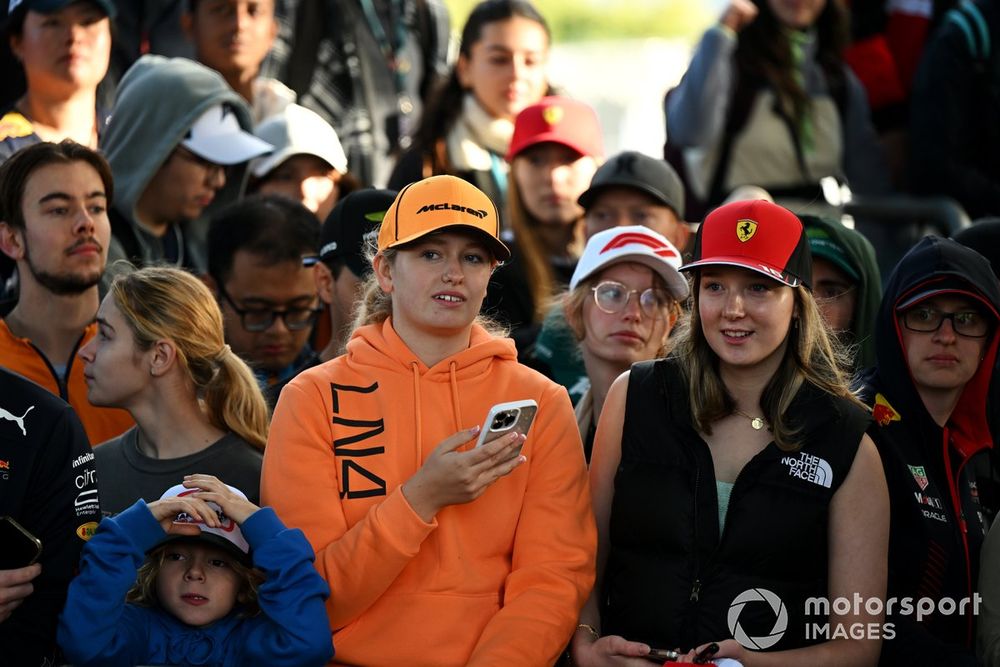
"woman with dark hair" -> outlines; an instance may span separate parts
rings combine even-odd
[[[889,190],[887,170],[877,144],[864,89],[840,56],[847,40],[846,11],[841,0],[732,0],[717,24],[706,32],[681,83],[665,99],[669,145],[682,151],[690,189],[704,209],[718,204],[735,188],[746,184],[764,187],[779,201],[812,201],[823,195],[818,184],[826,177],[833,177],[860,193],[881,193]]]
[[[410,183],[432,175],[446,174],[457,175],[471,182],[498,203],[506,201],[508,165],[504,159],[513,133],[514,119],[520,111],[551,92],[547,79],[547,67],[551,35],[545,20],[529,0],[485,0],[474,7],[462,31],[458,61],[442,89],[430,99],[436,100],[426,108],[411,149],[401,157],[392,174],[388,187],[397,190]]]
[[[11,51],[22,67],[27,87],[24,93],[8,109],[0,109],[0,163],[24,146],[44,140],[56,142],[68,138],[91,148],[97,148],[99,134],[107,120],[107,114],[97,109],[97,87],[108,71],[112,41],[111,37],[115,6],[110,0],[63,0],[51,1],[25,0],[21,3],[11,3],[13,10],[8,18],[5,31]]]
[[[731,203],[712,212],[697,231],[693,261],[680,269],[693,275],[691,315],[667,358],[636,364],[611,385],[599,423],[591,463],[591,481],[598,532],[598,581],[584,609],[571,648],[575,665],[641,665],[651,648],[686,651],[686,662],[705,651],[749,665],[874,666],[879,658],[882,603],[886,587],[889,500],[877,450],[865,432],[870,420],[862,403],[850,391],[844,363],[829,335],[810,289],[811,255],[801,221],[784,208],[762,201]],[[845,611],[839,602],[825,609],[807,600],[855,600]],[[826,626],[827,635],[810,629]]]

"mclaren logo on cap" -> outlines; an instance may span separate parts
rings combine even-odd
[[[634,244],[638,244],[645,245],[651,248],[654,254],[661,257],[677,257],[676,253],[672,248],[660,241],[648,235],[635,233],[625,233],[614,237],[605,247],[601,249],[600,254]]]
[[[755,234],[758,227],[758,223],[749,219],[738,219],[737,224],[736,232],[738,239],[742,242],[748,242]]]
[[[486,217],[488,211],[471,208],[456,204],[444,203],[438,204],[430,204],[422,206],[416,213],[417,214],[438,210],[452,210],[466,213],[481,219]]]
[[[546,107],[542,112],[542,116],[545,122],[551,126],[559,123],[562,119],[564,115],[564,110],[558,106]]]

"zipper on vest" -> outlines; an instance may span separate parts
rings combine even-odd
[[[693,584],[690,595],[689,601],[693,602],[697,602],[699,601],[701,585],[700,579],[696,579]]]
[[[971,577],[971,560],[968,539],[968,527],[959,489],[959,485],[963,469],[970,458],[963,456],[956,471],[952,468],[950,455],[951,435],[947,426],[942,430],[943,456],[949,491],[956,517],[956,522],[963,550],[965,566],[966,590],[971,601],[974,592]],[[967,633],[965,645],[968,647],[973,646],[974,638],[974,617],[970,614],[967,618]]]
[[[700,548],[698,532],[699,520],[698,512],[699,502],[700,468],[696,461],[693,496],[694,500],[693,516],[695,535],[694,545],[695,565],[695,577],[689,598],[690,602],[698,602],[701,588],[700,573],[701,569],[699,556]]]

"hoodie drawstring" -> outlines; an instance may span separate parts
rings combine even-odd
[[[452,397],[453,415],[455,422],[455,430],[456,432],[464,428],[460,409],[457,379],[457,362],[451,361],[449,365],[450,384]]]
[[[422,439],[422,421],[421,416],[422,410],[420,388],[420,378],[418,362],[413,361],[409,364],[412,372],[414,403],[414,422],[416,446],[416,457],[415,466],[418,470],[423,465]],[[457,364],[454,360],[449,365],[449,381],[451,392],[452,406],[456,432],[464,428],[459,403],[459,392],[457,376]]]
[[[420,397],[418,363],[414,360],[410,365],[412,372],[414,399],[415,434],[416,444],[415,452],[416,454],[415,469],[419,469],[422,465],[423,461],[422,450],[422,430],[421,415],[422,409]]]

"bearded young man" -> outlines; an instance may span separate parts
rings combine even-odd
[[[20,283],[19,302],[0,324],[0,365],[27,377],[69,403],[76,411],[93,446],[126,431],[134,422],[125,410],[93,407],[88,400],[83,366],[75,352],[98,332],[94,320],[99,304],[98,284],[105,269],[111,233],[108,212],[113,192],[112,174],[106,160],[94,151],[68,140],[58,144],[43,142],[20,150],[0,168],[0,250],[16,262]]]

